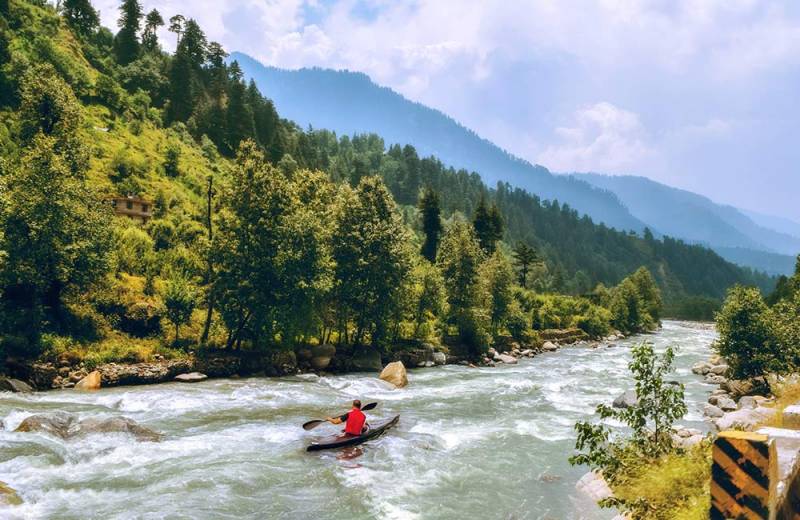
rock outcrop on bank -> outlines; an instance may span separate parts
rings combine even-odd
[[[775,416],[776,410],[768,406],[774,399],[766,397],[771,394],[770,383],[766,377],[758,377],[744,380],[730,379],[731,370],[725,359],[715,354],[707,361],[696,363],[692,368],[692,372],[705,377],[704,382],[719,386],[712,391],[703,410],[706,419],[711,422],[717,431],[732,430],[740,430],[751,431],[755,429],[761,424]]]

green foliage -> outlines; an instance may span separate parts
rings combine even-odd
[[[486,285],[483,293],[488,297],[488,301],[485,305],[489,310],[492,334],[496,335],[501,328],[505,326],[509,313],[509,307],[513,300],[512,286],[514,279],[513,269],[507,257],[501,251],[496,252],[484,262],[480,270],[480,278]]]
[[[614,434],[604,422],[594,424],[584,421],[575,424],[577,434],[576,447],[579,453],[569,458],[572,465],[586,464],[595,470],[600,470],[605,478],[613,483],[629,462],[639,458],[653,460],[672,451],[671,427],[674,421],[681,418],[688,411],[684,401],[684,387],[667,382],[664,378],[671,372],[674,355],[673,347],[668,347],[662,355],[658,356],[650,343],[645,342],[631,348],[632,359],[628,366],[634,378],[638,404],[627,408],[616,409],[604,404],[597,405],[596,413],[602,421],[613,420],[624,423],[630,430],[630,437],[624,437],[619,433]]]
[[[641,268],[632,275],[626,278],[610,292],[608,307],[612,315],[611,324],[622,332],[628,333],[651,330],[658,325],[662,305],[660,291],[650,273],[645,268]]]
[[[497,241],[501,240],[503,236],[504,222],[497,205],[492,205],[490,209],[482,197],[475,213],[473,223],[477,237],[481,247],[485,253],[490,254],[494,252]]]
[[[177,177],[180,173],[180,148],[173,146],[169,146],[166,151],[163,166],[165,174],[170,177]]]
[[[124,272],[135,275],[142,275],[146,274],[154,247],[154,242],[150,235],[135,225],[129,225],[120,231],[116,240],[117,245],[116,250],[117,268],[118,272]]]
[[[684,452],[669,453],[655,460],[638,457],[635,453],[631,453],[622,471],[618,473],[613,487],[614,498],[607,504],[627,513],[632,518],[645,518],[655,520],[707,520],[710,507],[710,486],[712,462],[710,442],[705,441]]]
[[[528,277],[531,267],[541,262],[541,260],[535,249],[523,242],[518,242],[513,253],[513,258],[518,270],[519,282],[518,282],[521,287],[526,287],[528,283]]]
[[[420,198],[418,206],[422,216],[422,227],[425,237],[421,250],[421,254],[430,262],[435,262],[440,238],[443,228],[441,220],[441,213],[440,202],[438,194],[430,188],[426,188]]]
[[[114,49],[118,63],[123,66],[132,62],[138,57],[140,50],[140,44],[138,36],[141,25],[141,21],[143,14],[141,4],[136,0],[123,0],[120,6],[120,16],[118,23],[120,30],[115,37],[114,42]]]
[[[355,343],[360,343],[368,333],[372,338],[373,343],[379,343],[385,336],[389,317],[396,306],[401,304],[395,299],[396,289],[402,286],[411,267],[412,253],[409,249],[409,234],[402,222],[390,194],[380,179],[373,177],[364,177],[355,190],[344,190],[341,204],[337,212],[332,251],[336,265],[337,293],[344,312],[353,317],[356,327]]]
[[[21,96],[20,117],[23,151],[19,161],[4,180],[8,186],[3,195],[0,249],[5,255],[0,274],[3,291],[5,327],[27,331],[31,345],[35,344],[46,319],[54,327],[65,326],[64,295],[85,290],[102,278],[110,264],[111,235],[106,223],[110,217],[107,207],[87,186],[85,180],[85,152],[77,134],[80,123],[80,109],[69,87],[58,76],[44,77],[30,76]],[[47,68],[36,68],[41,73]]]
[[[74,28],[77,33],[84,35],[90,35],[96,30],[100,23],[99,14],[94,8],[89,0],[64,0],[62,6],[62,14],[69,24]]]
[[[772,308],[768,307],[757,289],[737,286],[731,289],[721,309],[717,315],[716,322],[720,337],[716,344],[717,351],[726,358],[735,376],[740,378],[758,376],[770,372],[784,373],[794,370],[798,365],[798,357],[800,353],[800,336],[798,332],[797,318],[800,307],[796,297],[791,301],[784,300]]]
[[[164,21],[162,15],[155,9],[153,9],[146,15],[144,29],[142,35],[142,46],[146,51],[151,52],[156,51],[159,46],[157,34],[158,28],[164,26]]]
[[[448,321],[457,327],[462,340],[470,349],[473,354],[481,353],[487,342],[486,335],[487,322],[485,312],[480,309],[481,294],[480,279],[480,264],[485,259],[472,226],[462,220],[456,220],[446,230],[439,249],[437,264],[442,271],[446,288],[449,307]]]
[[[180,326],[188,323],[197,304],[197,298],[195,290],[184,276],[180,275],[175,275],[167,281],[162,297],[165,308],[165,315],[175,328],[175,338],[174,343],[177,345],[179,341],[179,336]]]
[[[412,290],[414,333],[414,337],[430,338],[435,331],[433,330],[438,320],[444,317],[447,309],[447,297],[443,276],[437,267],[426,260],[420,260],[411,272]]]

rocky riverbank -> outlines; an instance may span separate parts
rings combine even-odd
[[[711,393],[703,410],[704,415],[717,431],[736,429],[750,431],[771,418],[778,412],[768,405],[774,402],[773,391],[784,382],[777,376],[758,377],[744,380],[730,379],[730,369],[724,358],[714,355],[706,362],[699,362],[692,367],[692,372],[705,377],[705,382],[718,386]]]
[[[64,354],[53,360],[31,363],[11,363],[13,378],[0,376],[0,390],[23,392],[35,390],[106,387],[154,384],[175,381],[193,382],[210,377],[263,376],[279,376],[304,373],[332,373],[339,374],[364,371],[379,372],[388,364],[399,361],[407,368],[421,368],[452,364],[489,367],[507,364],[516,364],[521,359],[556,351],[566,345],[589,348],[610,347],[625,336],[617,333],[593,342],[581,329],[556,329],[541,331],[538,342],[527,344],[521,343],[510,337],[501,337],[485,356],[476,361],[453,353],[460,351],[459,346],[439,347],[423,342],[406,344],[388,354],[382,354],[375,348],[326,345],[318,345],[271,353],[267,355],[239,352],[198,355],[190,352],[185,358],[169,359],[156,355],[152,362],[132,363],[106,363],[93,366]]]

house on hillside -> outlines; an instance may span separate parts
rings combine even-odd
[[[135,221],[145,224],[152,216],[153,206],[152,202],[134,195],[129,195],[125,196],[116,196],[111,199],[112,206],[116,215],[127,217]]]

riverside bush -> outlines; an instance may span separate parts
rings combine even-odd
[[[595,424],[586,421],[576,422],[575,429],[577,433],[576,446],[578,453],[569,459],[572,465],[584,464],[602,472],[603,476],[613,483],[621,473],[631,466],[632,462],[644,459],[654,460],[672,450],[671,428],[674,421],[682,417],[688,411],[684,401],[684,388],[682,384],[675,385],[665,381],[665,377],[671,372],[674,355],[673,347],[668,347],[662,355],[657,355],[651,343],[643,342],[631,349],[632,358],[628,367],[634,377],[637,405],[622,409],[613,408],[603,403],[597,406],[596,413],[602,421],[612,419],[624,423],[630,430],[629,436],[613,431],[603,422]]]

